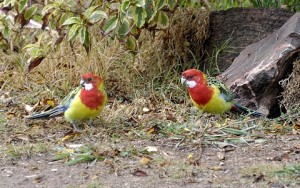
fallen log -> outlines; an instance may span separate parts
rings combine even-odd
[[[292,63],[299,57],[300,43],[300,13],[296,13],[279,29],[256,43],[247,46],[234,61],[231,66],[222,73],[221,76],[225,83],[236,95],[237,100],[244,105],[255,109],[259,108],[261,112],[267,115],[271,115],[275,113],[274,111],[278,106],[278,101],[277,99],[281,92],[281,86],[279,85],[279,81],[287,77],[291,73],[292,67]]]

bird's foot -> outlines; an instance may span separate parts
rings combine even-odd
[[[70,124],[72,124],[74,132],[81,132],[81,130],[79,130],[77,125],[75,125],[77,124],[73,122]]]

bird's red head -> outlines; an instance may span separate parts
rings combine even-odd
[[[87,73],[83,75],[81,79],[80,83],[86,90],[90,90],[94,88],[100,88],[103,83],[102,78],[91,73]]]
[[[191,88],[195,87],[196,84],[207,82],[206,81],[204,73],[199,70],[195,69],[191,69],[184,71],[182,74],[181,81],[182,83],[187,85],[190,89]]]

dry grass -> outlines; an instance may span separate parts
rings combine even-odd
[[[295,62],[294,61],[293,70],[293,71],[288,78],[282,81],[281,84],[284,90],[284,91],[282,94],[283,100],[281,101],[281,105],[283,105],[288,111],[293,112],[300,107],[300,95],[299,91],[300,85],[300,62],[299,60]]]
[[[242,168],[241,173],[245,176],[253,176],[255,177],[255,181],[274,182],[280,182],[283,184],[287,184],[292,187],[296,187],[298,186],[296,182],[299,182],[300,165],[299,163],[291,164],[286,165],[273,163],[274,164],[268,164],[264,163],[266,164],[260,164],[252,165],[246,168]],[[264,185],[267,186],[267,184]]]

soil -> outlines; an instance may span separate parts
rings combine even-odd
[[[147,165],[142,165],[136,157],[123,158],[123,161],[119,162],[113,167],[108,160],[89,163],[82,163],[69,166],[65,164],[65,161],[50,161],[51,155],[36,156],[28,159],[12,160],[1,161],[1,168],[0,172],[1,178],[0,187],[12,187],[16,188],[27,187],[120,187],[296,187],[300,186],[300,181],[296,182],[284,184],[280,182],[270,181],[265,178],[266,174],[262,173],[253,173],[249,168],[270,165],[279,165],[292,164],[300,160],[300,152],[299,137],[295,135],[281,135],[275,134],[264,137],[268,141],[264,143],[258,143],[240,144],[224,152],[224,159],[221,153],[222,148],[210,145],[199,147],[181,147],[175,148],[176,143],[171,140],[143,141],[137,141],[131,142],[132,145],[139,146],[155,146],[158,150],[158,155],[162,155],[166,157],[171,161],[177,161],[188,166],[179,169],[174,166],[174,171],[167,170],[169,164],[163,164],[157,165],[150,163]],[[197,160],[188,160],[188,154],[194,153],[193,158],[197,158]]]

